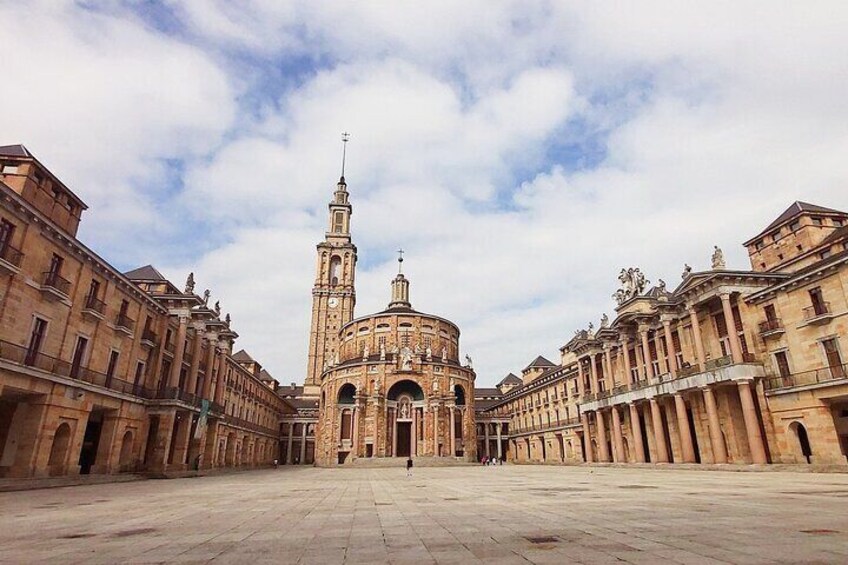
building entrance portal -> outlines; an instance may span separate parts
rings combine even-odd
[[[409,457],[411,454],[411,438],[412,426],[411,422],[397,422],[397,457]]]

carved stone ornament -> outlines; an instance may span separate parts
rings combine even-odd
[[[646,287],[649,282],[639,268],[630,268],[621,270],[618,278],[621,284],[621,288],[612,295],[616,302],[620,305],[629,300],[644,293]]]

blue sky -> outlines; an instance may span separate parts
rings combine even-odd
[[[578,329],[612,311],[618,269],[634,265],[674,286],[685,262],[706,269],[714,243],[723,247],[732,267],[748,266],[741,243],[797,199],[848,209],[848,106],[848,66],[845,5],[834,1],[764,10],[760,3],[646,2],[633,6],[556,2],[450,2],[408,3],[250,0],[236,5],[222,0],[38,0],[26,3],[0,1],[0,17],[12,24],[0,38],[8,81],[0,96],[5,108],[2,143],[24,143],[90,205],[80,233],[83,240],[122,269],[153,263],[180,284],[191,270],[232,315],[243,346],[282,382],[301,381],[304,373],[315,244],[323,237],[327,205],[339,173],[340,132],[352,132],[346,174],[354,207],[353,232],[359,251],[357,316],[384,307],[398,247],[405,248],[414,306],[456,321],[463,330],[462,348],[474,358],[480,386],[491,385],[542,353],[555,361],[558,348]]]

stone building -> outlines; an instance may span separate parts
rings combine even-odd
[[[467,357],[464,364],[460,362],[459,328],[447,319],[413,310],[409,298],[409,282],[400,271],[392,282],[391,299],[386,310],[372,315],[354,319],[355,294],[354,281],[357,252],[351,240],[350,227],[351,206],[346,183],[342,176],[329,205],[329,220],[325,240],[317,245],[318,257],[314,287],[307,374],[304,387],[283,391],[298,408],[298,413],[284,418],[281,442],[284,462],[326,465],[344,464],[360,458],[415,457],[452,457],[474,460],[476,456],[474,417],[474,372]]]
[[[229,316],[221,318],[220,308],[194,293],[193,275],[180,290],[150,265],[122,274],[75,237],[86,204],[21,145],[0,147],[0,476],[16,477],[145,471],[162,475],[200,468],[267,464],[278,457],[279,424],[282,415],[295,410],[275,393],[275,380],[264,377],[258,364],[230,354],[237,335],[231,328]]]
[[[639,269],[621,270],[615,320],[601,319],[600,327],[580,330],[562,347],[559,366],[541,367],[538,359],[524,371],[524,384],[508,391],[483,414],[483,418],[510,417],[510,456],[519,461],[571,462],[800,463],[845,464],[848,453],[848,369],[843,352],[848,342],[848,213],[797,201],[760,233],[745,243],[752,265],[747,271],[727,268],[721,249],[714,248],[711,270],[696,272],[686,265],[679,284],[672,291],[662,279],[652,288]]]

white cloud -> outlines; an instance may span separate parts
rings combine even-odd
[[[846,7],[838,2],[764,8],[761,3],[642,3],[631,6],[576,3],[442,2],[424,4],[251,1],[238,7],[219,0],[169,2],[191,36],[166,38],[113,6],[110,17],[76,9],[40,9],[44,24],[25,20],[12,36],[0,37],[3,49],[30,49],[43,74],[16,60],[23,92],[46,91],[35,96],[0,94],[23,109],[7,131],[48,146],[54,171],[93,194],[120,194],[118,201],[100,202],[88,220],[96,249],[115,218],[147,225],[168,245],[174,245],[160,214],[138,209],[163,198],[152,185],[140,191],[138,179],[161,183],[167,170],[149,164],[171,153],[186,161],[185,188],[173,203],[177,215],[216,225],[218,246],[208,250],[193,242],[198,260],[170,257],[165,270],[179,280],[194,268],[200,286],[211,286],[233,316],[240,342],[282,381],[300,380],[304,372],[315,243],[324,236],[326,207],[338,174],[338,134],[351,130],[347,177],[354,207],[353,233],[361,255],[357,283],[359,315],[384,307],[395,268],[392,250],[405,247],[414,306],[457,321],[484,386],[523,366],[540,352],[555,361],[558,347],[577,329],[609,310],[619,267],[635,265],[675,286],[684,261],[704,269],[714,243],[723,246],[732,266],[745,267],[747,259],[739,245],[797,198],[848,209],[848,108]],[[273,91],[255,73],[303,65],[303,57],[323,63]],[[601,145],[601,162],[562,157],[578,146]],[[260,112],[236,109],[234,99],[242,90],[264,101]],[[61,76],[69,92],[49,88]]]

